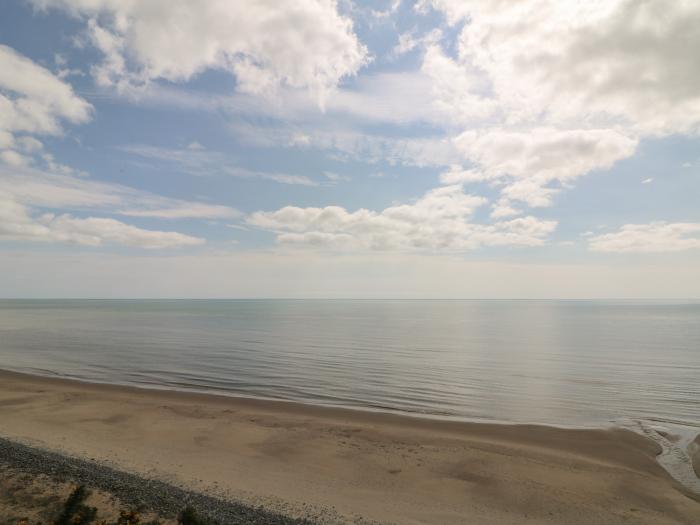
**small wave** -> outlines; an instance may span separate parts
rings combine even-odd
[[[657,461],[673,478],[693,493],[700,495],[700,480],[694,470],[687,448],[697,435],[696,431],[689,432],[689,428],[674,425],[672,429],[662,428],[655,424],[658,420],[651,421],[633,420],[631,425],[622,425],[653,440],[660,445],[662,451],[657,457]],[[677,440],[672,441],[668,436],[677,436]]]

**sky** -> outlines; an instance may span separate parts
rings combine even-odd
[[[424,0],[418,1],[282,0],[5,0],[0,7],[0,296],[9,297],[666,298],[700,298],[700,3],[695,0]]]

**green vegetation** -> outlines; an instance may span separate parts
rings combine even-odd
[[[84,502],[90,494],[85,487],[81,485],[73,491],[64,504],[63,509],[58,519],[56,520],[55,525],[85,525],[93,522],[97,514],[97,508],[85,506]]]
[[[178,523],[181,525],[212,525],[211,522],[199,516],[196,512],[192,507],[188,506],[181,513],[178,519]]]

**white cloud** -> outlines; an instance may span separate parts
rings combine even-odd
[[[229,208],[163,198],[116,184],[103,183],[68,175],[49,174],[30,168],[15,169],[0,166],[0,240],[44,242],[62,242],[92,246],[115,244],[144,248],[166,248],[202,244],[205,240],[175,232],[148,230],[136,227],[114,219],[97,217],[77,218],[65,213],[58,215],[37,210],[70,208],[128,215],[167,218],[200,217],[236,217],[238,212]]]
[[[533,217],[525,217],[489,225],[476,224],[469,222],[475,210],[486,203],[486,199],[464,193],[460,184],[433,189],[412,204],[395,205],[378,212],[362,209],[352,212],[336,205],[323,208],[302,208],[289,206],[273,212],[256,212],[247,218],[247,224],[263,229],[276,232],[278,243],[289,246],[320,247],[341,250],[374,250],[465,251],[484,246],[534,246],[542,244],[544,239],[556,228],[556,222],[539,220]]]
[[[677,252],[700,247],[700,223],[679,223],[654,222],[647,224],[626,224],[618,232],[589,237],[589,246],[591,250],[603,252],[640,253],[665,252]]]
[[[76,218],[66,214],[59,215],[45,214],[37,217],[33,216],[27,207],[0,192],[0,240],[44,242],[62,242],[90,246],[101,246],[105,244],[115,244],[148,249],[169,248],[204,244],[204,239],[175,232],[158,231],[142,229],[110,218]]]
[[[432,100],[432,106],[444,120],[454,123],[468,124],[477,121],[483,121],[492,116],[499,108],[496,100],[487,96],[488,86],[475,74],[469,71],[462,65],[445,55],[439,45],[434,44],[427,47],[420,70],[432,80],[431,96]]]
[[[55,135],[61,133],[61,120],[73,123],[84,123],[90,118],[91,106],[73,92],[71,86],[53,75],[50,71],[18,53],[11,48],[0,44],[0,131],[6,133],[30,133]]]
[[[413,31],[399,34],[397,43],[393,48],[391,52],[391,56],[396,57],[406,54],[418,48],[424,48],[428,46],[436,44],[443,36],[442,29],[436,28],[421,36],[417,36]]]
[[[642,184],[648,184],[652,182],[653,182],[654,179],[650,177],[651,178],[647,178],[641,181]]]
[[[400,56],[405,54],[415,49],[420,44],[420,40],[411,32],[407,32],[399,34],[397,43],[392,50],[392,54],[395,56]]]
[[[30,159],[19,153],[13,150],[5,150],[0,152],[0,161],[9,165],[17,167],[20,166],[25,166],[30,163]]]
[[[37,139],[33,137],[27,136],[21,136],[16,138],[16,143],[18,148],[25,152],[30,153],[35,153],[39,152],[43,150],[43,143]]]
[[[403,0],[393,0],[386,9],[382,10],[376,9],[370,9],[369,13],[371,17],[380,19],[389,17],[397,12]],[[354,6],[356,8],[358,7]]]
[[[255,178],[264,180],[268,180],[282,184],[308,186],[317,186],[320,184],[304,175],[297,175],[284,173],[252,170],[236,167],[230,167],[223,170],[227,174],[233,176],[245,178]]]
[[[197,91],[183,87],[152,84],[136,92],[129,92],[129,102],[146,106],[165,107],[228,114],[234,128],[249,126],[249,122],[272,122],[295,129],[284,138],[275,142],[288,146],[303,147],[309,144],[311,130],[316,133],[326,133],[329,127],[346,129],[355,132],[362,128],[364,132],[378,124],[388,124],[397,128],[409,129],[411,137],[418,138],[410,126],[417,124],[430,124],[434,129],[447,130],[451,133],[474,115],[487,113],[486,105],[494,106],[489,100],[478,99],[481,106],[468,107],[457,96],[464,91],[453,79],[446,78],[438,81],[427,67],[422,70],[399,71],[367,73],[336,89],[326,100],[323,109],[302,89],[278,88],[272,97],[239,92],[224,96]],[[264,127],[258,126],[252,131],[265,135]],[[453,101],[459,108],[451,107]],[[441,138],[446,138],[441,130]]]
[[[178,1],[160,0],[145,2],[137,0],[31,0],[39,8],[59,8],[88,19],[88,31],[91,41],[104,55],[104,61],[92,71],[100,84],[126,87],[160,79],[176,82],[186,81],[207,69],[219,69],[235,73],[240,91],[256,93],[266,92],[280,85],[309,89],[323,98],[345,76],[355,74],[368,60],[367,51],[354,34],[351,20],[339,14],[335,0],[282,0],[275,2],[260,0],[235,1],[221,0]]]
[[[30,167],[12,167],[0,165],[0,240],[8,241],[59,242],[90,246],[99,246],[113,244],[150,249],[200,245],[204,239],[176,232],[144,229],[110,218],[91,216],[81,218],[65,213],[65,209],[94,213],[104,213],[135,217],[147,217],[165,219],[232,219],[240,216],[240,212],[230,207],[163,197],[117,184],[95,181],[89,178],[59,173],[49,173]],[[60,214],[49,213],[45,210],[63,210]]]
[[[478,182],[486,180],[485,175],[480,171],[473,169],[464,169],[458,165],[452,165],[449,170],[440,175],[440,181],[444,184],[456,184]]]
[[[151,217],[167,219],[184,218],[205,218],[214,219],[239,217],[241,212],[231,207],[163,197],[119,184],[96,181],[88,178],[62,174],[49,173],[31,168],[13,168],[0,166],[0,193],[16,202],[32,207],[51,209],[100,210],[121,215]]]
[[[14,137],[10,132],[0,129],[0,149],[5,149],[14,147]]]
[[[664,0],[615,0],[603,2],[563,2],[556,0],[503,1],[485,2],[478,0],[433,0],[431,5],[444,12],[451,23],[465,22],[460,36],[459,58],[466,70],[485,72],[500,104],[507,108],[509,119],[525,121],[545,115],[550,121],[614,123],[644,134],[697,132],[700,125],[700,65],[691,51],[700,47],[700,4],[692,0],[681,0],[670,3]]]
[[[637,141],[611,129],[570,130],[560,130],[549,128],[537,128],[527,131],[512,131],[504,129],[493,129],[463,132],[454,142],[464,155],[477,165],[475,169],[462,172],[454,170],[443,175],[443,180],[452,182],[483,179],[504,184],[503,196],[511,200],[518,200],[533,206],[546,206],[551,204],[551,198],[558,190],[553,185],[567,184],[592,170],[609,168],[617,161],[632,155],[636,148]]]
[[[463,160],[450,139],[442,130],[449,129],[454,132],[463,118],[447,105],[439,102],[431,102],[436,93],[433,79],[424,70],[368,74],[358,78],[352,85],[339,87],[326,101],[323,111],[300,90],[279,89],[273,98],[237,93],[229,96],[205,95],[182,89],[153,84],[130,98],[135,104],[165,106],[200,111],[222,112],[232,117],[229,126],[236,138],[251,146],[269,148],[281,147],[318,149],[372,163],[385,160],[392,164],[427,166],[444,166]],[[432,131],[417,134],[411,127],[416,124],[429,124]],[[391,131],[378,132],[377,124],[388,124],[394,127]],[[404,128],[407,132],[395,132]]]
[[[50,236],[50,240],[55,240],[93,246],[99,246],[107,243],[111,243],[148,249],[168,248],[199,245],[205,243],[204,239],[182,234],[177,232],[170,232],[141,229],[110,218],[96,218],[92,217],[83,219],[72,217],[68,215],[63,215],[53,218],[40,218],[42,225],[46,227]]]
[[[137,217],[147,217],[163,219],[228,219],[240,216],[240,212],[230,207],[196,202],[180,201],[173,199],[165,199],[161,206],[148,209],[139,209],[127,208],[117,210],[117,213],[124,216]]]
[[[338,87],[326,101],[322,110],[300,90],[288,89],[278,90],[275,97],[266,99],[263,103],[255,97],[244,94],[235,94],[216,103],[221,107],[236,114],[264,115],[290,122],[302,122],[320,125],[332,119],[342,119],[357,124],[389,123],[395,125],[407,125],[415,123],[428,123],[442,127],[446,124],[444,109],[429,103],[434,89],[434,81],[426,71],[398,71],[373,73],[360,76],[349,85]]]
[[[641,137],[700,132],[700,64],[691,50],[700,48],[700,3],[686,0],[671,3],[661,0],[615,0],[603,2],[567,2],[556,0],[489,1],[471,0],[424,0],[416,5],[420,12],[432,7],[442,12],[450,25],[461,26],[456,56],[448,56],[437,43],[428,47],[421,68],[433,78],[434,103],[456,122],[470,128],[454,141],[471,167],[453,168],[441,178],[446,183],[486,180],[502,187],[503,206],[494,213],[507,213],[508,201],[520,201],[532,206],[549,206],[555,194],[581,176],[595,169],[609,169],[616,161],[632,156]]]
[[[325,111],[331,115],[343,114],[355,119],[372,123],[379,122],[397,124],[407,124],[421,122],[443,124],[444,116],[427,102],[431,96],[432,80],[426,73],[418,71],[377,73],[360,77],[353,86],[339,89],[327,101]],[[300,106],[304,115],[308,115],[311,108]],[[287,109],[286,100],[283,108]]]
[[[84,123],[90,118],[92,107],[84,100],[76,95],[71,86],[45,68],[4,45],[0,45],[0,162],[15,167],[27,166],[39,161],[58,169],[69,169],[54,162],[52,158],[43,152],[43,143],[28,134],[51,135],[58,135],[62,133],[62,123]]]
[[[521,214],[521,211],[511,206],[509,201],[506,199],[501,199],[496,203],[492,206],[491,219],[502,219],[508,217],[516,216]]]

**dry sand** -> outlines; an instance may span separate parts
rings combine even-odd
[[[659,446],[644,437],[622,429],[577,430],[528,425],[498,425],[449,422],[286,403],[98,385],[0,372],[0,435],[68,454],[105,462],[113,466],[197,490],[204,490],[301,517],[310,506],[325,510],[328,521],[347,522],[357,519],[386,523],[573,524],[627,524],[700,523],[700,502],[681,488],[655,461]]]

